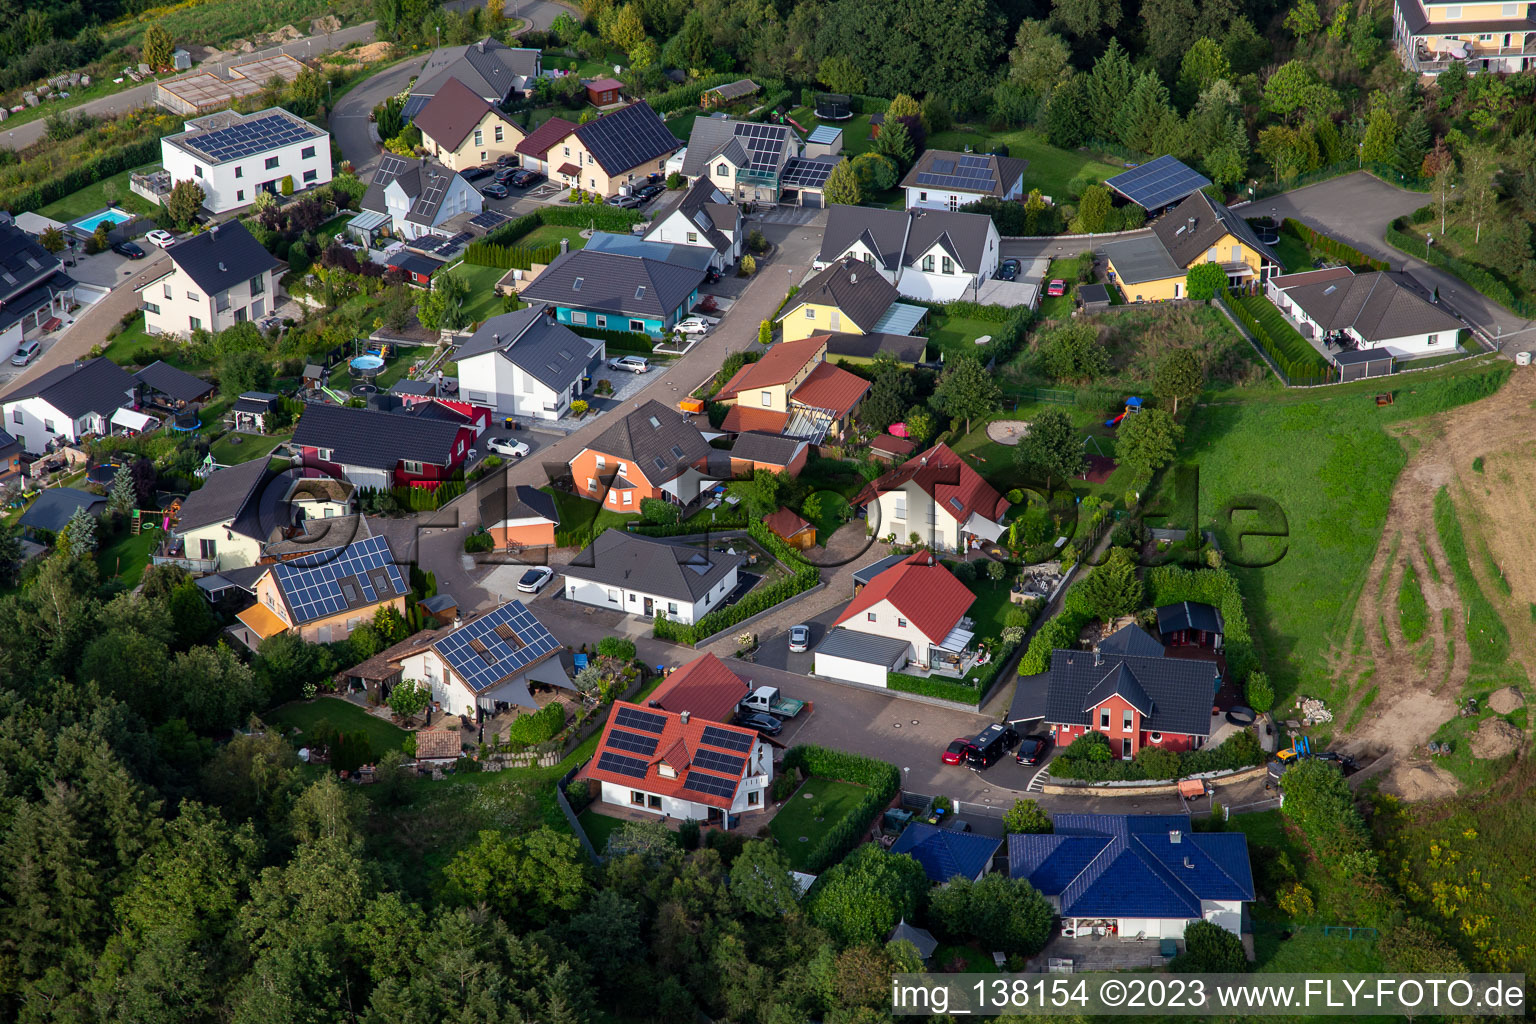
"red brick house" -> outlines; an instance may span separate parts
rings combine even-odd
[[[418,404],[396,412],[315,404],[307,405],[295,429],[292,445],[299,449],[303,466],[345,478],[359,488],[386,489],[401,485],[433,489],[457,475],[484,426],[484,415],[473,418],[435,402]]]

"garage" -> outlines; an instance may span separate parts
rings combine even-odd
[[[886,673],[900,668],[906,663],[910,649],[909,641],[862,633],[844,628],[837,628],[829,631],[814,652],[814,674],[832,679],[882,687],[887,686]]]
[[[811,191],[807,190],[801,192],[800,203],[803,207],[812,208],[821,208],[824,204],[824,198],[822,192]]]

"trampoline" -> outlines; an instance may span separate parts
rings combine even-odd
[[[178,414],[173,421],[173,430],[180,432],[192,432],[198,430],[202,426],[199,413],[193,409]]]
[[[110,464],[103,464],[91,468],[87,472],[87,482],[107,487],[112,484],[118,467]]]
[[[817,119],[822,120],[840,121],[850,119],[853,115],[850,96],[843,94],[822,93],[817,95],[814,114]]]
[[[1256,721],[1257,715],[1255,711],[1249,707],[1238,705],[1230,709],[1225,716],[1231,724],[1238,726],[1252,725]]]
[[[352,359],[349,363],[349,371],[354,378],[367,381],[373,380],[384,368],[385,362],[381,356],[374,354],[366,354]]]
[[[379,389],[374,384],[357,384],[350,389],[350,393],[355,396],[366,397],[377,393]]]

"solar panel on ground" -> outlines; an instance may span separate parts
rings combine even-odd
[[[1104,183],[1130,200],[1149,210],[1161,209],[1211,184],[1210,180],[1171,156],[1163,156],[1108,179]]]
[[[605,751],[600,756],[597,763],[598,768],[628,777],[635,778],[645,778],[648,768],[647,762],[639,759]]]
[[[682,789],[722,797],[733,797],[739,784],[739,779],[728,779],[695,771],[690,771]]]
[[[754,741],[750,735],[709,726],[704,729],[701,738],[701,742],[707,745],[733,751],[744,752],[750,749]]]
[[[664,716],[632,708],[626,707],[618,710],[614,720],[615,725],[631,728],[635,728],[660,735],[665,730],[666,720]]]
[[[693,761],[696,766],[714,771],[729,773],[739,777],[746,762],[744,758],[706,749],[701,749],[696,752]]]
[[[659,741],[658,737],[645,735],[615,728],[610,730],[605,745],[609,747],[634,753],[649,756],[654,754]]]

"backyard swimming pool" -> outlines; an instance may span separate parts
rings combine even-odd
[[[110,208],[74,222],[72,226],[88,234],[93,233],[102,222],[112,226],[123,223],[131,219],[131,215],[124,211],[116,208]]]

